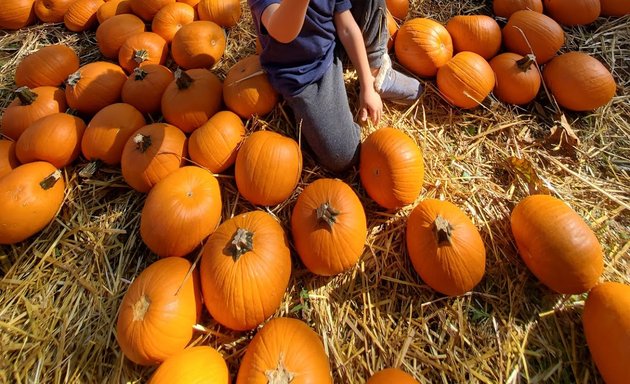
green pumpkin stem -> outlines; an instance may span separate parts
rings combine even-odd
[[[69,86],[73,87],[79,82],[81,78],[81,74],[80,70],[69,75],[67,81],[66,81]]]
[[[147,50],[145,49],[135,50],[134,53],[133,59],[136,63],[140,64],[145,61],[149,60],[149,54]]]
[[[264,371],[267,379],[267,384],[290,384],[294,379],[296,375],[292,372],[288,371],[284,364],[284,358],[283,354],[280,354],[277,368]]]
[[[451,245],[452,225],[446,220],[442,216],[438,215],[435,220],[433,224],[433,231],[435,235],[438,246],[447,245]]]
[[[190,87],[194,81],[194,79],[187,73],[179,68],[175,71],[174,75],[178,89],[182,90]]]
[[[329,228],[332,228],[334,223],[336,222],[336,218],[340,212],[331,206],[329,202],[327,202],[320,205],[316,210],[318,222],[325,222]]]
[[[235,261],[236,261],[244,254],[252,250],[253,250],[253,233],[243,228],[238,228],[232,240],[230,250],[231,254]]]
[[[20,101],[23,105],[30,105],[38,98],[38,94],[34,92],[29,88],[27,86],[24,86],[17,88],[14,92],[16,96]]]
[[[517,61],[516,64],[522,72],[527,72],[536,61],[536,59],[535,55],[531,54],[527,54],[527,55]]]
[[[41,188],[45,190],[52,188],[61,177],[61,170],[57,170],[53,172],[53,173],[46,177],[39,183]]]
[[[150,147],[152,143],[151,136],[141,134],[137,134],[133,139],[135,144],[136,144],[136,149],[143,153]]]
[[[140,67],[136,67],[133,72],[134,76],[134,80],[138,81],[140,80],[144,80],[145,78],[148,74],[145,70]]]

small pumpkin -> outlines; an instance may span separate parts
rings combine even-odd
[[[606,16],[621,17],[630,14],[630,3],[626,0],[600,0],[601,12],[600,12],[602,16]]]
[[[169,4],[177,1],[175,0],[130,0],[130,5],[132,10],[134,14],[140,17],[145,21],[149,22],[153,19],[155,15],[160,9]]]
[[[226,45],[226,38],[225,31],[217,24],[213,22],[199,20],[185,25],[180,28],[174,36],[171,45],[171,54],[177,65],[185,69],[200,68],[206,68],[210,69],[220,60],[224,53]]]
[[[79,57],[72,48],[62,44],[55,44],[43,47],[23,58],[17,66],[15,74],[15,82],[18,87],[26,86],[30,88],[35,88],[41,86],[51,86],[58,87],[66,80],[68,76],[79,69],[80,64]]]
[[[34,9],[36,15],[39,20],[45,23],[58,23],[63,22],[64,15],[67,11],[74,0],[35,0]]]
[[[128,37],[121,46],[118,55],[118,61],[120,65],[127,73],[131,73],[136,67],[149,64],[164,64],[166,60],[169,51],[167,42],[158,34],[151,32],[141,32]]]
[[[105,2],[102,0],[74,0],[64,15],[64,24],[67,29],[73,32],[82,32],[90,29],[98,22],[97,15],[98,10]]]
[[[359,198],[350,186],[341,180],[335,179],[322,178],[315,181],[305,187],[298,197],[291,214],[291,231],[297,253],[306,267],[314,274],[325,276],[333,276],[348,270],[356,264],[362,254],[367,236],[367,228],[365,211]]]
[[[449,102],[458,107],[466,109],[473,108],[481,104],[486,97],[492,92],[495,82],[494,72],[488,62],[481,56],[473,52],[467,51],[463,51],[458,53],[442,67],[438,71],[436,80],[439,91],[445,98]]]
[[[122,46],[129,37],[145,31],[145,26],[143,21],[138,17],[132,14],[122,14],[111,17],[100,24],[96,31],[96,38],[99,49],[103,56],[112,59],[118,58],[119,51]]]
[[[169,84],[174,80],[174,76],[170,69],[160,64],[145,64],[140,67],[136,67],[125,82],[122,89],[121,94],[122,101],[133,106],[143,113],[158,113],[161,109],[161,100],[164,93]]]
[[[521,10],[513,13],[508,20],[507,24],[503,27],[502,34],[504,44],[508,51],[523,55],[534,54],[538,64],[543,64],[549,61],[559,50],[564,45],[565,39],[564,32],[561,26],[553,19],[541,13],[530,10]]]
[[[235,26],[238,22],[241,16],[241,6],[239,0],[201,0],[197,5],[197,12],[198,10],[200,20],[205,20],[214,22],[220,26],[227,28]]]
[[[443,25],[433,20],[426,18],[414,18],[404,22],[400,27],[397,33],[394,45],[395,54],[400,64],[416,75],[424,77],[432,77],[436,75],[438,68],[445,64],[453,56],[453,46],[452,39],[449,33]]]
[[[593,287],[588,294],[582,316],[584,335],[593,360],[606,384],[622,384],[630,382],[630,369],[628,363],[628,359],[630,355],[630,311],[630,285],[614,282],[604,282]]]
[[[2,117],[1,124],[1,133],[10,139],[17,140],[22,133],[34,122],[43,117],[55,113],[64,112],[67,107],[64,91],[59,88],[48,86],[42,86],[36,88],[20,87],[15,90],[16,98],[7,106]]]
[[[239,193],[252,204],[267,206],[276,205],[286,200],[291,194],[299,181],[302,169],[302,154],[298,143],[293,139],[271,131],[256,131],[245,139],[238,152],[235,163],[235,179]]]
[[[231,110],[243,118],[250,118],[255,115],[263,116],[272,111],[277,104],[279,99],[278,93],[272,86],[265,71],[261,67],[259,55],[250,55],[241,59],[231,67],[227,74],[223,83],[223,98],[226,106]]]
[[[560,106],[575,111],[588,111],[596,109],[610,102],[616,92],[616,83],[610,71],[597,59],[583,52],[571,51],[553,58],[543,69],[543,78],[546,85]]]
[[[405,372],[399,368],[386,368],[374,373],[367,381],[366,384],[420,384],[411,375]]]
[[[585,25],[592,23],[599,17],[601,10],[600,0],[543,0],[543,2],[545,13],[562,25],[570,26]]]
[[[409,12],[409,0],[386,0],[386,9],[390,12],[392,16],[399,20],[405,20]]]
[[[100,24],[112,17],[117,15],[126,14],[132,14],[131,6],[130,5],[129,0],[109,0],[104,4],[100,6],[97,12],[97,19]]]
[[[491,17],[484,15],[458,15],[451,18],[446,25],[447,30],[451,36],[454,49],[454,52],[470,51],[478,54],[485,59],[489,59],[495,56],[501,47],[501,29],[496,21]]]
[[[539,13],[543,13],[543,7],[542,0],[493,0],[492,2],[494,14],[500,17],[508,18],[515,12],[521,10],[529,10],[534,11]]]
[[[10,172],[0,178],[0,224],[0,244],[15,244],[27,239],[47,226],[54,218],[63,203],[65,184],[60,171],[50,163],[38,161],[18,166]]]
[[[206,168],[214,173],[221,173],[229,167],[233,165],[236,159],[238,149],[245,136],[246,132],[245,127],[240,117],[231,111],[221,111],[213,115],[206,123],[191,133],[188,143],[188,150],[191,160],[195,163]]]
[[[275,313],[280,305],[289,282],[291,271],[291,257],[286,234],[278,221],[268,213],[261,211],[253,211],[238,215],[223,222],[208,239],[204,247],[200,265],[200,277],[205,306],[216,321],[231,329],[240,331],[253,329]]]
[[[387,46],[388,52],[390,49],[391,51],[394,46],[395,42],[395,38],[399,28],[399,25],[389,11],[387,11],[386,16],[387,27],[389,36]]]
[[[196,346],[189,347],[171,356],[161,363],[149,380],[148,384],[185,384],[194,383],[217,384],[230,384],[230,379],[227,365],[221,354],[215,349],[209,346]]]
[[[424,164],[421,151],[417,144],[405,133],[392,127],[383,127],[369,134],[361,145],[359,167],[359,171],[361,182],[369,196],[378,204],[387,209],[395,209],[413,203],[421,192],[424,174]]]
[[[493,57],[489,63],[495,75],[495,84],[493,93],[499,100],[510,104],[523,105],[532,101],[537,95],[539,91],[541,83],[541,77],[535,62],[535,57],[531,54],[524,57],[518,54],[509,52],[506,52]]]
[[[155,365],[182,351],[190,341],[193,335],[193,327],[196,323],[201,305],[198,277],[196,272],[190,273],[193,268],[191,262],[183,258],[164,258],[152,263],[137,276],[128,288],[120,305],[116,328],[116,339],[124,355],[134,363],[142,365]]]
[[[20,164],[15,154],[15,142],[8,140],[0,139],[0,178],[8,173],[15,168]]]
[[[151,28],[152,32],[157,33],[169,43],[172,41],[175,34],[182,26],[192,23],[195,19],[195,9],[191,6],[185,3],[179,2],[168,4],[159,10],[152,20]]]
[[[0,4],[0,29],[11,30],[17,30],[33,24],[36,20],[36,15],[34,9],[34,4],[35,0],[3,0]]]
[[[70,75],[66,82],[65,94],[67,100],[68,106],[80,112],[87,114],[94,114],[103,108],[118,101],[120,98],[121,91],[127,76],[121,67],[113,63],[102,61],[97,61],[86,64]]]
[[[235,384],[260,383],[286,383],[293,382],[327,384],[332,384],[332,380],[329,360],[319,335],[301,320],[284,317],[277,317],[266,323],[254,337],[248,346],[241,362]]]
[[[586,292],[596,285],[603,270],[603,255],[601,245],[593,232],[580,216],[560,199],[547,195],[532,195],[523,199],[516,205],[511,214],[511,227],[519,253],[524,262],[531,272],[545,285],[554,291],[565,294],[577,294]]]
[[[450,202],[433,199],[426,199],[421,202],[413,209],[408,218],[406,226],[406,244],[409,256],[416,271],[425,283],[435,290],[446,295],[461,295],[471,290],[480,282],[484,275],[486,255],[484,243],[477,229],[465,213],[458,207]]]

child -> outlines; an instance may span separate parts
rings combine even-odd
[[[418,81],[392,69],[387,50],[388,31],[386,25],[385,0],[248,0],[258,37],[263,48],[260,59],[272,85],[286,100],[301,127],[303,136],[322,166],[334,172],[342,172],[357,162],[360,142],[360,128],[353,120],[345,88],[343,75],[342,52],[336,48],[339,41],[358,74],[360,89],[359,117],[363,122],[369,118],[375,125],[382,116],[382,98],[406,105],[412,104],[422,92],[422,87]]]

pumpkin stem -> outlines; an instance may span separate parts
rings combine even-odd
[[[73,87],[78,83],[81,78],[81,74],[80,70],[69,75],[67,80],[67,84]]]
[[[531,68],[532,64],[534,64],[536,60],[536,58],[534,54],[527,54],[527,55],[517,61],[516,64],[519,68],[521,71],[526,72]]]
[[[329,228],[332,228],[334,223],[336,222],[336,218],[340,212],[331,206],[329,202],[325,202],[319,206],[316,210],[318,222],[325,222]]]
[[[102,165],[102,161],[97,159],[97,160],[92,161],[89,163],[79,171],[79,176],[83,178],[89,178],[93,176],[101,165]]]
[[[134,80],[138,81],[140,80],[144,80],[145,78],[148,74],[145,70],[140,67],[136,67],[133,72],[134,74]]]
[[[24,86],[17,88],[14,92],[17,98],[19,98],[20,102],[24,105],[30,105],[37,99],[38,95],[38,94],[34,92],[29,88],[27,86]]]
[[[184,71],[181,70],[181,68],[177,68],[174,74],[174,75],[178,89],[182,90],[190,87],[194,81],[194,79],[188,74]]]
[[[150,302],[146,296],[147,295],[142,295],[139,300],[134,303],[132,311],[133,311],[133,321],[142,321],[148,310],[151,303]]]
[[[252,250],[253,248],[253,233],[243,228],[238,228],[232,240],[230,250],[231,254],[235,261],[239,259],[242,255]]]
[[[435,220],[433,224],[433,231],[437,240],[438,246],[445,245],[451,245],[452,225],[446,220],[442,216],[438,215]]]
[[[152,143],[151,136],[141,134],[137,134],[133,139],[135,144],[136,144],[136,149],[143,153],[150,147]]]
[[[284,356],[281,352],[278,362],[277,369],[265,371],[265,375],[268,381],[266,382],[269,384],[288,384],[292,382],[295,376],[293,372],[288,371],[284,365]]]
[[[57,169],[53,173],[46,177],[39,183],[41,188],[45,190],[52,188],[61,177],[61,171]]]
[[[135,50],[134,53],[133,59],[136,63],[140,64],[145,61],[149,60],[149,54],[147,50],[145,49]]]

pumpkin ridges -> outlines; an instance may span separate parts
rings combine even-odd
[[[537,60],[538,64],[543,64],[550,60],[559,50],[564,45],[565,39],[564,32],[561,26],[553,19],[543,14],[529,10],[522,10],[513,13],[508,20],[502,31],[503,42],[508,51],[524,55],[533,53]]]
[[[76,72],[70,75],[66,83],[65,94],[69,107],[86,114],[94,114],[103,108],[118,101],[120,97],[121,91],[127,76],[121,67],[113,63],[102,61],[95,61],[84,65]]]
[[[236,159],[238,149],[245,137],[246,130],[244,125],[239,116],[230,111],[220,111],[215,114],[205,123],[193,132],[190,136],[188,143],[188,151],[192,161],[202,166],[207,168],[214,173],[221,173],[229,167],[233,165]]]
[[[121,93],[122,101],[133,106],[143,113],[156,113],[160,111],[161,107],[161,100],[164,93],[169,84],[173,81],[174,77],[170,69],[162,65],[156,64],[146,64],[139,67],[135,68],[124,84]]]
[[[132,14],[120,14],[112,17],[102,22],[98,27],[96,31],[96,38],[99,49],[103,56],[112,59],[118,58],[119,51],[122,46],[129,37],[145,31],[145,26],[143,21],[138,17]]]
[[[149,380],[149,384],[195,383],[194,382],[213,384],[222,384],[229,383],[229,374],[227,365],[221,354],[213,348],[208,346],[196,346],[189,347],[178,353],[171,356],[164,361],[153,374]]]
[[[34,11],[36,15],[39,20],[45,23],[58,23],[63,21],[64,15],[74,0],[36,0],[34,6]]]
[[[69,47],[62,44],[55,44],[40,48],[39,50],[27,56],[18,64],[15,74],[15,82],[17,87],[26,86],[30,88],[35,88],[41,86],[60,86],[66,79],[69,75],[79,69],[79,56]]]
[[[136,67],[149,64],[158,64],[162,65],[166,60],[169,51],[167,42],[159,35],[153,32],[140,32],[127,38],[121,46],[118,55],[118,61],[120,65],[127,73],[131,73]]]
[[[543,0],[545,12],[547,14],[559,23],[563,25],[569,26],[586,25],[592,23],[599,17],[601,9],[600,0],[552,0]]]
[[[205,20],[214,22],[220,26],[227,28],[235,26],[238,22],[241,16],[241,6],[239,0],[201,0],[197,5],[197,12],[198,10],[200,20]]]
[[[453,44],[454,52],[469,51],[475,52],[485,59],[489,59],[496,55],[501,46],[501,30],[497,22],[491,17],[484,15],[458,15],[450,19],[445,27],[451,36]]]
[[[34,8],[34,0],[4,0],[0,6],[0,29],[13,30],[17,30],[32,24],[36,21],[36,16]]]
[[[100,25],[101,24],[110,18],[117,15],[126,14],[131,14],[132,12],[129,2],[129,0],[109,0],[104,4],[100,6],[97,12],[97,19]]]
[[[395,54],[400,64],[415,74],[422,77],[431,77],[436,75],[438,68],[445,64],[453,56],[453,49],[452,40],[450,35],[444,26],[433,20],[426,18],[415,18],[406,21],[401,25],[397,33],[394,45]]]
[[[105,2],[102,0],[75,0],[70,6],[64,16],[64,24],[69,31],[76,32],[82,32],[89,29],[97,23],[97,17],[96,15],[98,10]]]
[[[30,104],[23,104],[19,96],[11,102],[4,112],[0,126],[2,127],[2,134],[16,141],[24,130],[34,122],[43,117],[55,113],[64,112],[67,107],[64,91],[59,88],[48,86],[42,86],[32,89],[17,89],[18,95],[22,93],[33,93],[37,95],[36,99]],[[25,94],[21,97],[30,99],[32,97]]]
[[[531,54],[524,57],[515,53],[507,52],[495,56],[489,63],[495,74],[496,81],[493,93],[500,100],[507,103],[520,105],[529,103],[535,98],[539,91],[541,83],[541,76],[535,63],[535,57]]]
[[[223,83],[223,98],[227,107],[243,118],[250,118],[255,115],[263,116],[270,112],[277,105],[280,96],[270,83],[267,75],[262,68],[258,55],[250,55],[241,59],[230,68]]]
[[[437,84],[441,94],[452,104],[461,108],[473,108],[481,104],[494,88],[495,82],[495,78],[492,69],[486,60],[474,52],[465,51],[457,54],[437,71]]]
[[[185,3],[179,2],[175,2],[167,5],[160,9],[153,19],[151,26],[152,32],[157,33],[169,43],[172,41],[174,36],[181,26],[192,23],[195,19],[195,9],[191,6]]]
[[[204,21],[198,20],[181,27],[174,36],[171,45],[171,54],[177,65],[185,69],[200,68],[206,68],[210,69],[220,60],[224,53],[226,46],[226,38],[225,31],[216,23],[209,21]]]

